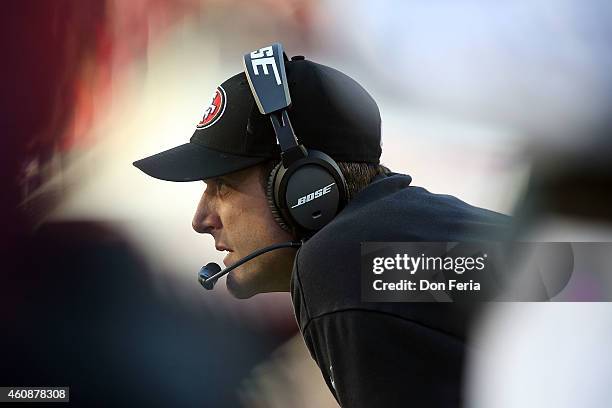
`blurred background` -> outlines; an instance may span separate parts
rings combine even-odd
[[[481,0],[421,2],[414,1],[250,0],[50,0],[4,2],[1,18],[2,68],[0,167],[3,184],[0,203],[2,267],[0,298],[2,323],[0,385],[70,385],[72,401],[190,406],[285,407],[336,407],[298,333],[288,294],[265,294],[243,302],[230,297],[221,283],[214,292],[203,292],[195,277],[202,264],[222,261],[211,238],[192,232],[191,219],[203,187],[202,183],[166,183],[145,176],[130,164],[135,160],[185,142],[192,135],[213,90],[228,77],[242,70],[241,55],[275,41],[282,42],[288,55],[299,55],[341,70],[359,81],[379,103],[383,121],[383,163],[395,171],[412,175],[413,183],[434,192],[454,195],[471,204],[518,216],[517,236],[523,240],[610,241],[612,205],[610,114],[612,91],[612,3],[605,1],[539,0],[492,3]],[[468,402],[474,406],[539,406],[578,370],[585,376],[573,396],[587,395],[590,406],[609,406],[610,392],[603,383],[612,361],[596,352],[611,337],[609,304],[550,304],[493,307],[473,335],[489,351],[487,358],[474,355],[469,371]],[[557,406],[575,406],[568,397],[555,400]],[[597,265],[609,267],[611,259],[601,258]],[[572,335],[575,341],[558,341]]]

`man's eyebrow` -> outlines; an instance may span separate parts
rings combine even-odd
[[[201,181],[205,184],[207,185],[213,183],[217,183],[217,182],[219,178],[217,177],[211,177],[213,178],[202,179]]]
[[[230,184],[233,180],[225,175],[223,175],[221,176],[213,177],[200,180],[204,183],[216,182],[214,183],[216,183],[220,181],[226,183],[230,182]]]

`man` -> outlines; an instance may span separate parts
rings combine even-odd
[[[281,249],[259,256],[230,272],[226,280],[229,291],[238,298],[247,298],[261,292],[290,291],[301,332],[333,395],[343,407],[404,406],[408,403],[431,406],[457,406],[461,400],[461,380],[465,331],[469,315],[448,305],[405,303],[370,303],[361,301],[360,274],[360,243],[367,241],[456,241],[480,239],[501,233],[509,223],[507,217],[471,206],[453,197],[433,194],[419,187],[413,187],[409,176],[392,173],[378,162],[381,154],[380,114],[375,101],[358,83],[341,72],[298,56],[285,63],[292,103],[288,112],[299,141],[307,148],[324,152],[337,162],[346,180],[348,203],[334,219],[314,234],[304,234],[290,224],[271,202],[271,174],[279,161],[279,148],[270,120],[259,112],[244,72],[233,76],[217,88],[190,142],[134,163],[139,168],[153,177],[173,181],[205,180],[206,187],[193,220],[194,231],[213,235],[217,250],[229,252],[223,262],[227,267],[264,246],[296,239],[305,241],[300,249]]]

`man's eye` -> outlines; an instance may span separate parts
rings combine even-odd
[[[217,182],[216,183],[217,189],[220,192],[222,192],[226,190],[227,185],[225,181],[219,179],[215,181]]]

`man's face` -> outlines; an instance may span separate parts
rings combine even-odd
[[[226,267],[255,251],[266,246],[291,240],[293,236],[280,228],[273,218],[260,180],[261,166],[255,166],[217,178],[205,180],[206,188],[197,207],[192,223],[195,232],[211,234],[215,241],[215,248],[220,251],[229,251],[223,262]],[[261,292],[288,291],[295,250],[289,248],[272,251],[255,258],[230,272],[227,277],[226,283],[229,290],[236,298],[247,298]]]

